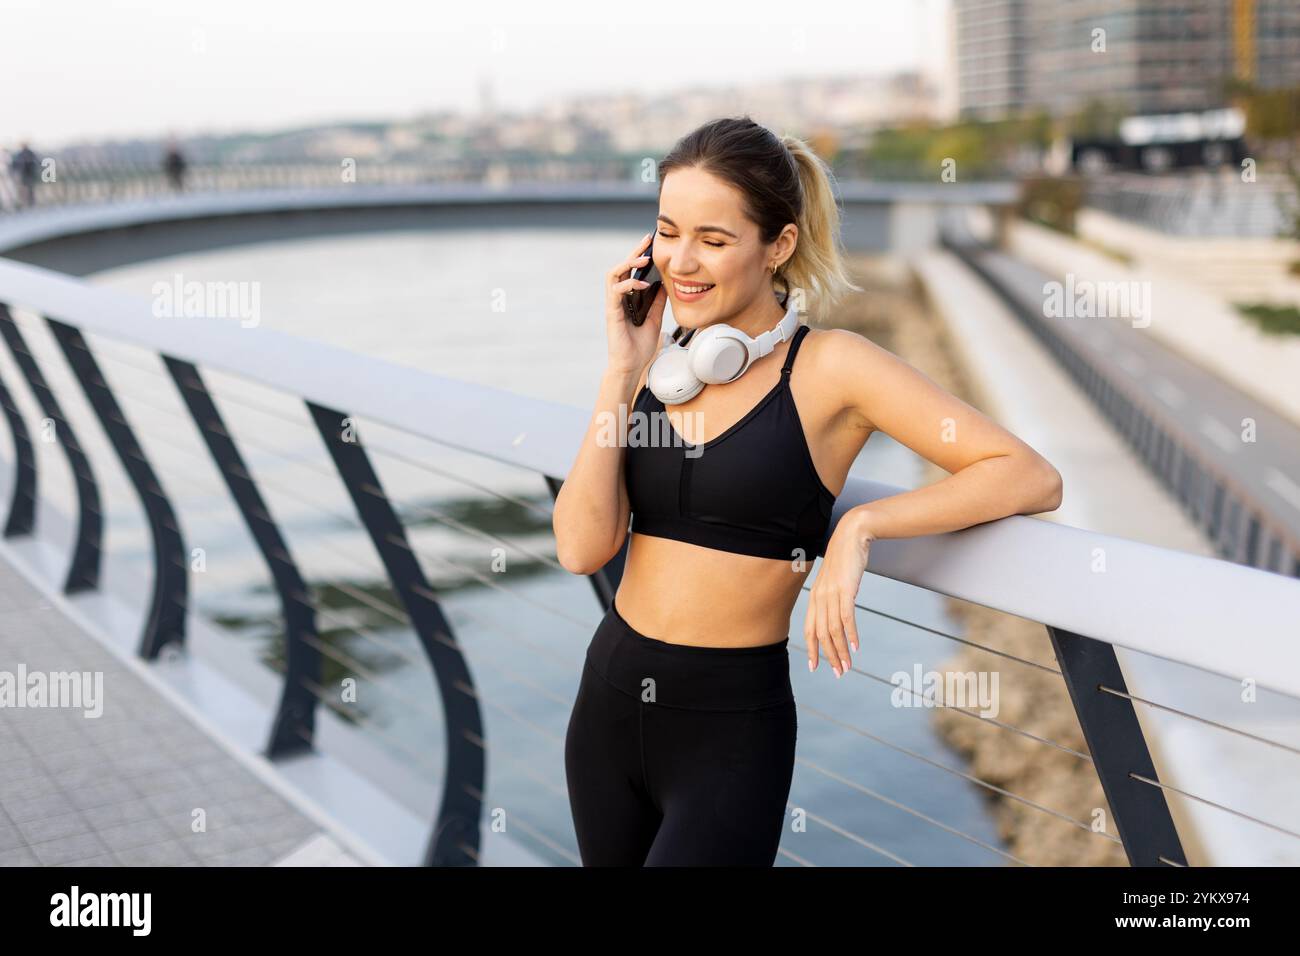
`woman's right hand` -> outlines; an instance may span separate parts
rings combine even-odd
[[[647,287],[648,283],[630,278],[631,269],[647,265],[650,260],[640,254],[651,238],[651,234],[645,234],[631,252],[630,256],[607,273],[607,313],[608,365],[611,370],[637,375],[658,350],[662,319],[667,300],[667,289],[661,285],[657,292],[645,321],[638,328],[624,316],[623,295],[630,290]]]

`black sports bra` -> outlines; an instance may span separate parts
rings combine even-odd
[[[645,385],[638,393],[632,408],[645,414],[630,418],[625,466],[625,477],[632,516],[631,531],[691,543],[723,551],[788,560],[812,560],[822,553],[836,495],[823,484],[816,470],[789,385],[792,363],[809,327],[802,324],[793,335],[777,384],[740,420],[713,439],[698,445],[687,442],[669,422],[663,403]]]

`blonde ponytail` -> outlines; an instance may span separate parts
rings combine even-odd
[[[850,292],[864,290],[852,282],[844,262],[840,239],[840,213],[832,188],[832,177],[828,167],[806,142],[792,135],[781,136],[781,141],[789,150],[797,165],[803,198],[797,222],[799,233],[795,251],[774,277],[778,285],[783,278],[791,290],[805,289],[810,319],[824,321],[836,304]]]

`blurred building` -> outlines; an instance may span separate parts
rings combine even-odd
[[[1217,108],[1228,104],[1226,82],[1235,77],[1269,89],[1300,85],[1300,0],[1070,0],[954,0],[960,114],[962,118],[995,119],[1044,108],[1055,115],[1072,112],[1096,99],[1133,113],[1159,113]]]
[[[955,21],[959,114],[962,119],[996,119],[1021,112],[1028,103],[1025,69],[1025,59],[1028,51],[1026,9],[1029,0],[955,0],[953,8]]]

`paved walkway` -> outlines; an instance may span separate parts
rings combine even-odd
[[[205,733],[107,649],[87,636],[0,558],[0,866],[70,865],[139,866],[164,865],[358,865],[328,834]],[[90,692],[71,705],[65,696],[58,706],[17,706],[10,690],[29,703],[35,676],[86,675],[83,688]]]

